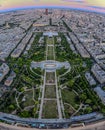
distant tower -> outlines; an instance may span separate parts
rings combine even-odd
[[[46,15],[48,15],[48,9],[46,9],[45,12]]]
[[[9,24],[6,20],[5,24],[6,28],[10,28]]]

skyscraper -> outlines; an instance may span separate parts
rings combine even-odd
[[[46,15],[48,15],[48,9],[46,9],[45,12]]]

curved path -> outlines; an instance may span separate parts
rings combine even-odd
[[[76,128],[58,129],[58,130],[105,130],[105,121],[102,121],[102,122],[98,122],[99,123],[91,124],[91,125],[83,126],[83,127],[78,127],[78,128],[75,127]],[[4,123],[0,123],[0,130],[39,130],[39,129],[36,128],[25,128],[25,127],[17,127],[17,126],[12,126],[12,125],[4,124]],[[56,128],[55,130],[57,130]],[[40,130],[41,130],[41,129]],[[44,130],[44,129],[43,129]],[[53,130],[54,130],[54,129]]]

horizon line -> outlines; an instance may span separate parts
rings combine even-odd
[[[36,6],[38,7],[34,6],[31,6],[27,7],[29,6],[25,7],[15,8],[10,9],[0,10],[0,13],[5,13],[18,11],[25,10],[38,9],[46,9],[44,8],[53,9],[60,9],[73,10],[81,11],[86,12],[96,13],[105,15],[105,12],[103,12],[92,10],[81,8],[70,7],[62,6]]]

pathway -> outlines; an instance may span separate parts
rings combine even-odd
[[[45,68],[44,81],[44,82],[42,90],[42,94],[40,108],[39,115],[39,119],[44,118],[51,118],[51,113],[50,109],[53,110],[53,109],[57,111],[57,115],[56,113],[55,118],[57,118],[62,119],[61,104],[60,106],[59,95],[57,80],[56,70],[53,70],[49,71],[46,69]],[[48,38],[46,48],[46,61],[51,60],[55,61],[55,53],[54,46],[55,48],[54,43],[54,36],[53,38],[49,39],[51,38]],[[47,92],[51,93],[51,94],[50,96]],[[46,106],[50,104],[51,104],[51,106]],[[55,105],[55,106],[53,105],[54,103]],[[48,42],[49,41],[51,42]]]

